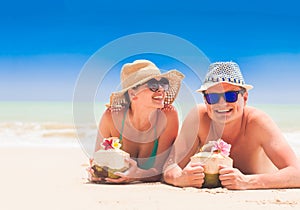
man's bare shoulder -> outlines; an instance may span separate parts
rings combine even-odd
[[[207,115],[207,109],[205,104],[198,104],[197,107],[198,114],[200,118],[206,117]]]
[[[244,108],[244,112],[246,116],[247,114],[248,119],[253,119],[265,117],[267,116],[267,114],[261,110],[252,106],[247,106]]]
[[[199,119],[200,120],[206,119],[208,115],[207,114],[207,110],[205,105],[203,104],[198,104],[192,108],[189,112],[185,119],[186,122],[193,123],[199,123]]]
[[[197,107],[197,111],[198,109],[199,113],[206,113],[207,112],[207,108],[206,108],[205,104],[198,104]]]
[[[267,124],[273,124],[273,122],[270,116],[266,113],[261,110],[258,109],[254,107],[248,106],[244,108],[244,116],[246,120],[248,126],[249,125],[257,127],[261,127]]]

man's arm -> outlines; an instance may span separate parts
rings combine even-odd
[[[256,117],[258,122],[254,124],[259,130],[260,135],[261,139],[262,147],[266,154],[277,168],[280,170],[272,174],[267,174],[257,175],[256,179],[263,184],[262,188],[281,188],[300,187],[300,164],[294,152],[287,142],[282,133],[275,123],[273,122],[271,118],[266,115],[260,114],[260,118]]]
[[[174,143],[173,148],[166,163],[164,173],[164,178],[165,182],[173,185],[182,187],[186,186],[190,186],[201,187],[202,185],[204,176],[203,171],[203,167],[199,164],[188,164],[192,155],[196,153],[199,148],[200,142],[198,137],[199,125],[200,120],[199,119],[198,108],[195,108],[189,113],[184,121],[180,132]]]
[[[223,186],[229,189],[260,189],[283,188],[289,188],[300,187],[300,163],[292,149],[288,144],[277,125],[273,122],[271,118],[261,111],[255,110],[249,117],[249,121],[247,125],[247,132],[251,132],[251,141],[257,141],[256,143],[261,146],[266,155],[278,169],[278,171],[266,173],[259,173],[247,175],[242,174],[238,169],[234,168],[220,167],[220,179]],[[258,162],[257,164],[263,164]]]
[[[164,174],[164,179],[166,183],[171,184],[175,186],[182,187],[196,187],[201,188],[204,181],[204,171],[203,166],[199,163],[190,163],[182,170],[177,164],[171,165],[167,168]]]

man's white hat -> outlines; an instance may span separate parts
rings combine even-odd
[[[215,62],[210,65],[204,81],[200,88],[196,91],[199,92],[203,92],[209,88],[220,83],[226,83],[242,87],[248,90],[252,89],[253,87],[252,85],[246,84],[242,74],[239,67],[237,63],[233,62]]]

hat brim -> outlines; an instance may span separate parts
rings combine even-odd
[[[169,81],[169,85],[170,85],[169,89],[166,93],[165,104],[172,104],[175,99],[177,96],[181,86],[181,82],[184,77],[184,75],[180,72],[176,70],[171,70],[165,73],[154,74],[144,78],[138,82],[123,89],[117,92],[113,92],[110,97],[110,102],[109,106],[111,107],[120,108],[125,105],[130,103],[126,101],[124,94],[130,89],[137,86],[145,83],[151,79],[153,78],[162,77],[167,78]]]
[[[248,91],[252,89],[253,87],[252,85],[246,84],[238,84],[231,82],[226,81],[222,81],[220,82],[216,82],[206,83],[201,86],[198,90],[195,91],[198,92],[203,92],[212,87],[221,83],[225,83],[230,84],[236,86],[242,87],[246,89]]]

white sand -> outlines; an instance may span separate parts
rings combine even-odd
[[[119,185],[107,184],[88,184],[86,179],[87,175],[85,169],[87,167],[88,159],[80,148],[42,148],[34,147],[30,148],[14,147],[0,147],[0,162],[2,169],[0,185],[0,210],[16,210],[22,209],[35,210],[46,209],[53,210],[60,209],[64,210],[87,209],[167,209],[199,209],[203,208],[216,209],[259,209],[299,209],[300,205],[300,189],[266,190],[231,191],[219,188],[213,189],[179,188],[159,183],[150,183]]]

